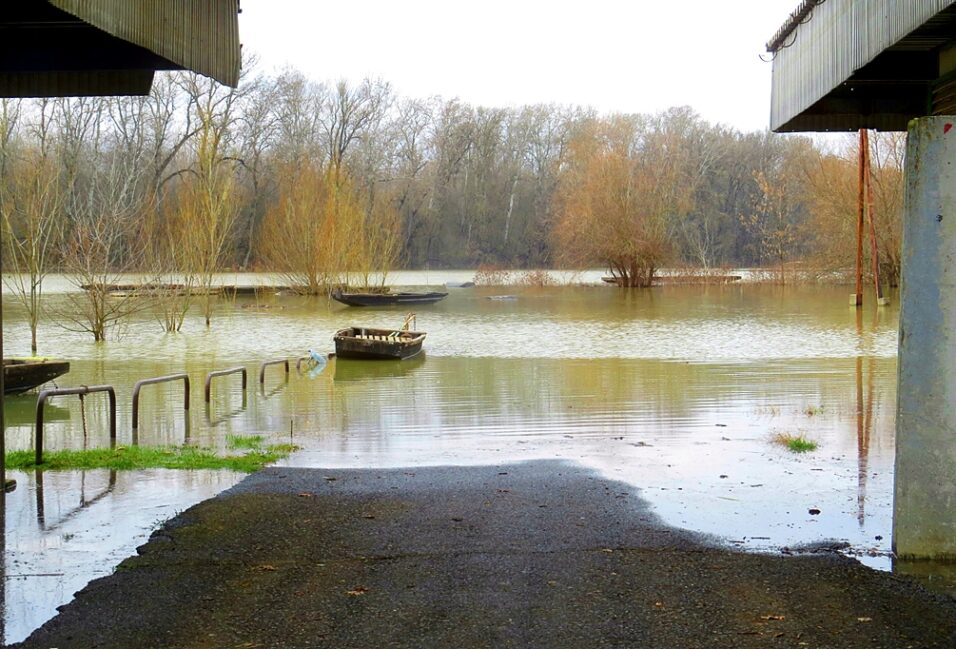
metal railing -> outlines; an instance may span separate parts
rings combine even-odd
[[[247,387],[247,371],[245,367],[240,366],[227,369],[210,372],[206,377],[204,391],[205,401],[208,405],[210,402],[211,382],[214,377],[219,377],[237,373],[241,373],[242,378],[242,382],[241,386],[244,393]]]
[[[259,380],[260,386],[264,386],[265,374],[265,369],[269,366],[283,364],[284,366],[286,378],[288,378],[290,371],[290,365],[288,359],[277,359],[265,361],[261,365],[259,375]]]
[[[181,380],[184,382],[184,408],[187,425],[188,425],[188,415],[190,407],[190,380],[188,375],[184,373],[176,374],[141,380],[135,383],[132,395],[132,427],[134,431],[138,429],[139,401],[140,390],[143,386]],[[208,381],[207,377],[207,402],[209,392]]]
[[[110,415],[109,428],[111,441],[116,442],[116,398],[114,388],[108,385],[82,386],[75,388],[65,388],[45,390],[40,392],[37,399],[36,414],[35,464],[42,464],[43,444],[43,407],[48,398],[55,396],[78,395],[82,396],[92,393],[107,392],[109,396]]]

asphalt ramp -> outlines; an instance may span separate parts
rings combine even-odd
[[[714,541],[664,526],[633,486],[609,480],[574,464],[544,461],[498,466],[420,468],[379,470],[267,469],[170,520],[111,576],[91,582],[60,613],[16,647],[101,648],[423,648],[653,648],[768,647],[855,648],[956,647],[956,600],[929,592],[910,580],[870,569],[837,554],[789,556],[736,553]]]

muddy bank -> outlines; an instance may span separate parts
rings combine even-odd
[[[520,465],[389,470],[268,469],[173,519],[112,576],[92,582],[56,617],[28,638],[21,647],[651,647],[951,647],[956,645],[956,601],[927,593],[914,583],[834,555],[788,557],[739,554],[662,525],[632,488],[565,463],[535,462]]]

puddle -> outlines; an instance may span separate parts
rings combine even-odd
[[[158,525],[191,506],[215,495],[239,481],[245,475],[222,471],[179,471],[155,470],[131,472],[95,471],[50,473],[8,471],[8,476],[17,480],[17,489],[6,495],[6,526],[3,574],[4,643],[18,642],[56,613],[56,607],[66,603],[92,579],[108,575],[125,558],[135,553]]]

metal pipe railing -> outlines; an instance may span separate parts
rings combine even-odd
[[[242,379],[241,387],[244,392],[247,387],[247,371],[245,367],[234,367],[227,369],[210,372],[206,377],[204,392],[205,400],[206,404],[210,403],[211,378],[224,376],[237,373],[241,373]]]
[[[135,382],[132,397],[132,427],[134,431],[138,428],[139,400],[140,391],[143,386],[181,380],[184,382],[184,405],[185,415],[188,423],[188,414],[190,407],[190,380],[188,375],[183,373],[145,379]]]
[[[43,444],[43,407],[47,399],[54,396],[81,395],[100,392],[107,392],[109,396],[110,416],[109,428],[111,441],[116,441],[116,399],[114,387],[107,385],[98,386],[82,386],[75,388],[64,388],[45,390],[40,392],[37,399],[36,414],[36,428],[35,461],[37,465],[42,464]]]
[[[284,364],[285,374],[287,378],[290,372],[290,365],[288,359],[276,359],[266,361],[261,364],[259,375],[259,380],[260,386],[264,386],[265,374],[265,370],[268,366]]]
[[[311,361],[313,360],[311,355],[304,355],[306,356],[301,356],[296,359],[296,371],[301,374],[301,365],[303,361]]]

